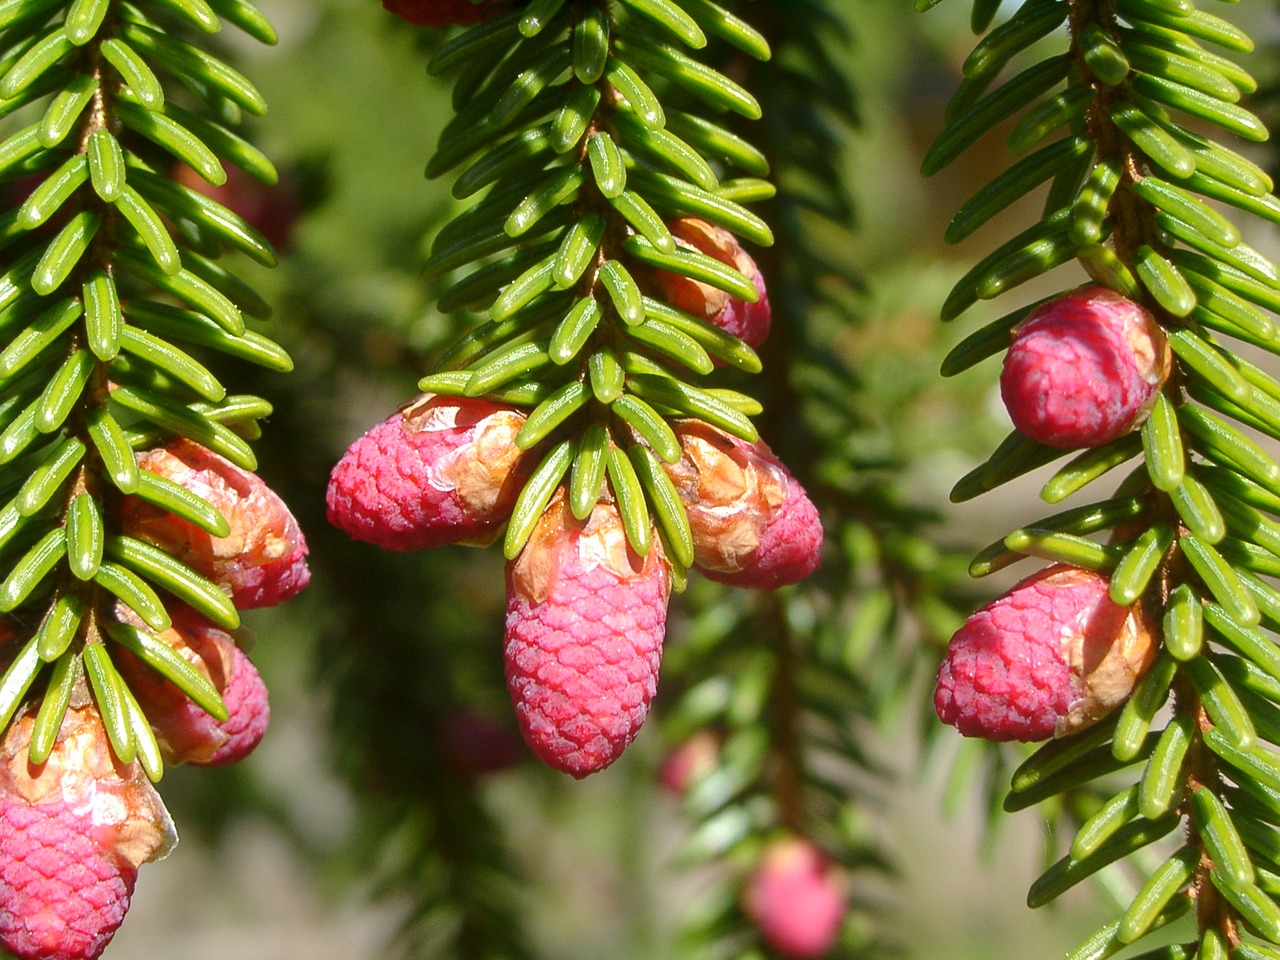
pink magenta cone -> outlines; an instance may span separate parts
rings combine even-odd
[[[678,491],[689,517],[695,548],[695,566],[709,578],[732,586],[772,589],[801,581],[817,568],[824,536],[818,513],[802,487],[763,442],[747,443],[701,421],[683,420],[673,425],[684,455],[677,464],[664,466]]]
[[[533,752],[548,765],[581,779],[610,765],[637,734],[656,689],[671,581],[669,565],[656,543],[644,559],[630,550],[615,506],[600,502],[586,522],[575,520],[562,496],[557,497],[539,522],[523,551],[507,568],[506,677],[522,733]]]
[[[1171,356],[1166,336],[1151,314],[1141,306],[1102,286],[1087,286],[1040,307],[1015,330],[1001,376],[1001,394],[1012,421],[1022,434],[1047,445],[1064,449],[1098,446],[1129,432],[1146,418],[1158,390],[1170,372]]]
[[[0,747],[0,946],[21,960],[91,960],[102,953],[126,914],[140,864],[165,856],[177,840],[172,823],[159,797],[136,762],[124,766],[114,760],[96,709],[91,705],[69,709],[48,762],[37,769],[26,758],[34,717],[29,713],[14,722]]]
[[[136,497],[125,498],[121,522],[126,533],[165,549],[226,590],[237,607],[243,609],[275,605],[294,596],[309,582],[310,574],[306,564],[307,546],[297,522],[283,501],[258,477],[190,440],[181,439],[137,455],[140,468],[169,480],[206,500],[228,520],[231,530],[227,537],[215,537],[186,521]]]
[[[810,842],[795,838],[788,838],[770,843],[748,882],[744,897],[744,909],[757,925],[765,942],[782,956],[796,960],[815,960],[826,955],[834,947],[847,912],[844,885],[830,861]]]
[[[679,243],[711,257],[735,269],[753,282],[759,294],[758,301],[751,303],[704,283],[665,271],[657,271],[654,276],[663,298],[676,307],[707,321],[744,341],[750,346],[757,347],[766,340],[770,331],[772,314],[764,280],[755,262],[732,234],[722,228],[695,217],[684,217],[667,224]]]
[[[427,395],[369,431],[352,444],[332,472],[327,495],[328,521],[354,539],[392,550],[418,550],[467,541],[490,539],[506,521],[522,486],[521,453],[513,441],[527,417],[521,411],[486,400]]]
[[[934,704],[939,717],[965,735],[996,741],[1036,741],[1069,734],[1089,726],[1124,702],[1155,656],[1155,640],[1138,606],[1120,607],[1108,597],[1109,579],[1097,573],[1056,564],[1020,582],[1003,596],[975,612],[951,640],[937,679]]]
[[[475,4],[467,0],[383,0],[384,8],[412,24],[436,27],[471,24],[490,19],[510,5],[506,2],[490,2]]]
[[[255,749],[266,731],[270,714],[267,689],[253,663],[229,635],[183,605],[171,608],[173,627],[155,635],[205,676],[221,694],[228,716],[223,720],[217,719],[187,697],[180,689],[124,650],[112,654],[148,718],[167,762],[221,766],[240,761]],[[126,614],[124,618],[138,627],[142,624]]]

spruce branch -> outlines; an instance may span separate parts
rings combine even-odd
[[[1230,22],[1186,3],[1030,1],[989,32],[965,63],[965,76],[944,129],[923,162],[926,175],[943,167],[1002,120],[1023,114],[1006,143],[1017,153],[1054,138],[980,191],[958,213],[947,239],[957,241],[1043,182],[1050,183],[1044,218],[980,262],[957,286],[942,309],[945,320],[1073,259],[1100,285],[1149,309],[1169,339],[1173,361],[1140,428],[1095,442],[1048,445],[1015,432],[986,463],[958,483],[952,499],[968,499],[1065,455],[1061,447],[1091,445],[1048,480],[1041,498],[1055,504],[1141,454],[1142,460],[1107,501],[1061,513],[1008,536],[976,558],[972,571],[981,576],[1027,554],[1106,575],[1110,602],[1145,612],[1162,647],[1111,720],[1043,746],[1016,772],[1006,808],[1019,809],[1070,788],[1113,789],[1094,782],[1140,762],[1141,781],[1114,793],[1077,833],[1070,851],[1033,885],[1029,903],[1043,904],[1106,864],[1133,855],[1183,826],[1186,842],[1155,870],[1121,916],[1071,956],[1106,957],[1195,905],[1197,940],[1152,956],[1262,956],[1276,948],[1280,910],[1259,879],[1272,829],[1242,797],[1272,736],[1258,720],[1274,708],[1267,695],[1250,693],[1244,677],[1274,673],[1274,640],[1259,629],[1280,624],[1268,611],[1275,591],[1252,572],[1267,565],[1267,505],[1280,471],[1253,436],[1277,436],[1265,413],[1276,381],[1235,351],[1232,341],[1270,343],[1280,274],[1208,200],[1270,219],[1272,181],[1263,170],[1181,118],[1251,140],[1266,139],[1266,128],[1238,102],[1258,84],[1228,57],[1206,47],[1246,53],[1253,41]],[[1050,300],[1011,313],[963,342],[943,366],[952,374],[998,353],[1059,301]],[[994,86],[999,70],[1064,21],[1071,46]],[[975,31],[985,33],[998,4],[974,3]],[[1163,730],[1152,728],[1160,707],[1171,695],[1173,716]]]

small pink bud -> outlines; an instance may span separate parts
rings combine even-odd
[[[843,882],[823,853],[807,841],[795,838],[775,840],[767,847],[757,868],[749,879],[744,898],[745,910],[758,926],[766,943],[783,956],[795,960],[811,960],[824,956],[834,947],[846,914],[846,901]]]
[[[519,556],[507,566],[506,677],[522,733],[533,752],[548,765],[581,779],[610,765],[638,733],[656,689],[671,581],[669,565],[657,543],[643,559],[630,550],[616,507],[602,501],[585,522],[574,519],[562,495],[556,496]]]
[[[522,453],[513,442],[526,418],[525,413],[488,400],[426,395],[354,441],[332,472],[327,495],[328,521],[355,539],[391,550],[418,550],[454,543],[491,538],[508,518],[522,486]]]
[[[719,737],[704,729],[671,750],[663,761],[659,771],[659,781],[663,788],[677,796],[683,796],[698,782],[718,767],[721,745]]]
[[[102,953],[125,916],[140,864],[165,856],[177,841],[171,820],[160,799],[136,762],[124,766],[115,760],[96,709],[88,704],[68,710],[50,757],[40,767],[30,765],[27,755],[35,715],[30,712],[13,722],[0,747],[0,946],[21,960],[92,960]]]
[[[802,487],[762,441],[748,443],[698,420],[681,420],[673,425],[684,455],[676,465],[664,465],[678,491],[690,520],[695,550],[695,564],[708,578],[734,586],[773,589],[801,581],[817,568],[824,535],[818,513]]]
[[[1056,564],[1020,582],[1004,595],[975,612],[952,638],[938,676],[933,702],[939,717],[965,735],[996,741],[1036,741],[1073,733],[1094,723],[1125,701],[1154,658],[1156,642],[1139,606],[1122,607],[1109,600],[1109,579],[1097,573]]]
[[[436,27],[472,24],[489,19],[508,7],[508,2],[490,2],[474,3],[469,0],[383,0],[384,8],[412,24]]]
[[[226,518],[231,529],[226,537],[215,537],[193,524],[134,496],[125,498],[122,513],[123,532],[163,548],[224,589],[239,609],[277,605],[295,595],[309,582],[310,574],[306,564],[307,546],[299,526],[286,505],[256,474],[243,470],[217,454],[189,440],[180,439],[138,455],[139,468],[169,480],[206,500]]]
[[[1016,328],[1001,376],[1001,393],[1013,423],[1022,434],[1043,444],[1064,449],[1098,446],[1127,433],[1144,420],[1171,368],[1171,355],[1166,336],[1151,314],[1139,305],[1102,286],[1086,286],[1040,307]]]
[[[220,722],[188,698],[181,690],[123,649],[112,654],[152,725],[166,762],[216,766],[230,765],[249,755],[262,739],[270,718],[268,692],[256,668],[232,637],[185,606],[171,607],[172,628],[154,635],[202,673],[221,694],[228,716]],[[141,623],[117,606],[118,614],[138,627]]]
[[[695,217],[684,217],[669,223],[668,227],[681,245],[707,255],[736,270],[753,282],[759,294],[758,301],[751,303],[704,283],[665,271],[655,272],[654,278],[663,298],[673,306],[707,321],[744,341],[751,347],[758,347],[769,335],[772,314],[763,278],[755,262],[732,234],[722,228]]]

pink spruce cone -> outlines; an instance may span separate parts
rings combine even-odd
[[[166,762],[216,766],[228,765],[249,756],[261,740],[269,723],[268,691],[253,663],[232,638],[189,608],[175,605],[170,610],[173,627],[155,635],[205,676],[220,693],[228,716],[220,721],[187,697],[180,689],[125,651],[117,649],[113,656],[152,725]],[[125,620],[146,630],[132,614],[119,605],[116,612]]]
[[[1109,600],[1109,579],[1097,573],[1056,564],[1020,582],[1001,597],[975,612],[952,638],[938,676],[933,702],[939,717],[965,735],[996,741],[1036,741],[1076,732],[1096,722],[1126,700],[1155,657],[1155,639],[1138,605],[1122,607]]]
[[[1151,314],[1139,305],[1102,286],[1086,286],[1040,307],[1016,328],[1001,376],[1001,393],[1013,423],[1022,434],[1043,444],[1064,449],[1099,446],[1128,432],[1145,419],[1171,367],[1171,355],[1166,336]]]
[[[711,257],[735,269],[753,282],[759,294],[758,301],[751,303],[704,283],[665,271],[656,272],[654,277],[663,298],[673,306],[705,320],[742,340],[753,348],[763,343],[770,332],[772,313],[763,277],[752,257],[746,253],[732,234],[720,227],[695,217],[684,217],[669,223],[668,227],[679,243]]]
[[[328,521],[354,539],[392,550],[418,550],[467,541],[489,540],[507,520],[522,486],[522,453],[513,442],[527,416],[516,409],[487,400],[425,395],[399,413],[376,426],[352,444],[332,472],[327,495]]]
[[[799,483],[763,442],[747,443],[699,420],[680,420],[673,425],[684,455],[677,464],[664,466],[675,485],[688,514],[695,547],[695,566],[711,579],[734,586],[773,589],[801,581],[817,568],[824,536],[818,512]]]
[[[167,479],[206,500],[228,520],[231,530],[227,537],[215,537],[200,528],[137,497],[126,497],[121,515],[124,532],[166,550],[224,589],[238,609],[276,605],[296,595],[309,582],[310,574],[306,564],[307,547],[302,532],[286,504],[258,477],[192,441],[180,439],[138,455],[139,468]]]
[[[473,3],[468,0],[383,0],[384,8],[412,24],[436,27],[473,24],[490,19],[509,5],[505,2],[493,2]]]
[[[167,810],[136,762],[126,765],[116,763],[96,709],[90,703],[68,710],[49,760],[39,768],[30,765],[27,756],[35,714],[28,713],[13,723],[0,746],[0,946],[20,960],[91,960],[103,953],[127,911],[140,864],[165,856],[177,841]]]
[[[802,960],[822,957],[834,947],[846,914],[846,900],[843,882],[823,853],[807,840],[787,838],[772,842],[765,851],[759,864],[749,880],[744,898],[745,910],[758,926],[765,941],[782,956]]]
[[[562,495],[556,496],[518,558],[507,566],[506,675],[521,731],[533,752],[549,766],[580,778],[608,767],[639,732],[655,692],[671,582],[670,567],[657,543],[643,559],[629,548],[619,514],[613,504],[599,503],[585,522],[574,519]]]

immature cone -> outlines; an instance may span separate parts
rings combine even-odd
[[[683,796],[697,783],[716,769],[720,764],[721,738],[710,731],[702,730],[667,753],[661,765],[658,777],[660,785],[669,792],[677,796]]]
[[[1050,446],[1066,449],[1101,445],[1130,431],[1146,417],[1171,367],[1171,354],[1165,334],[1152,315],[1141,306],[1102,286],[1087,286],[1042,306],[1016,328],[1000,379],[1002,397],[1014,424],[1023,435]]]
[[[695,549],[695,566],[709,578],[732,586],[773,589],[801,581],[817,568],[824,535],[818,513],[802,487],[762,441],[748,443],[698,420],[681,420],[673,425],[684,455],[675,465],[663,465],[676,487],[689,518]]]
[[[951,640],[937,680],[933,703],[940,718],[966,735],[996,741],[1034,741],[1070,734],[1089,726],[1123,703],[1154,658],[1156,641],[1139,605],[1120,607],[1108,598],[1109,579],[1097,573],[1056,564],[1022,581],[1003,596],[975,612]]]
[[[192,441],[180,439],[138,455],[139,468],[167,479],[206,500],[226,518],[231,529],[227,537],[215,537],[200,528],[137,497],[126,497],[122,510],[123,532],[163,548],[224,589],[238,609],[277,605],[295,595],[309,582],[310,574],[306,564],[307,547],[302,532],[287,506],[259,477]]]
[[[782,956],[802,960],[822,957],[834,947],[845,917],[846,903],[843,885],[830,862],[813,844],[801,839],[789,838],[771,842],[748,882],[744,897],[744,909],[758,926],[765,941]]]
[[[708,284],[665,271],[655,272],[654,277],[664,299],[674,306],[707,321],[739,338],[752,347],[758,347],[769,335],[772,315],[764,280],[755,262],[732,234],[720,227],[695,217],[683,217],[668,224],[669,229],[680,244],[707,255],[736,270],[754,283],[759,295],[756,302],[750,303]]]
[[[611,503],[599,503],[585,522],[574,519],[563,497],[558,495],[539,522],[521,554],[507,566],[506,675],[522,734],[533,752],[549,766],[580,778],[608,767],[631,741],[643,723],[656,688],[671,580],[670,566],[656,543],[643,559],[629,548],[618,511]]]
[[[508,518],[523,483],[522,454],[513,441],[527,418],[522,411],[486,400],[427,394],[354,441],[332,472],[326,498],[329,522],[353,538],[391,550],[418,550],[467,541],[488,541]]]
[[[270,718],[268,691],[254,665],[232,638],[186,606],[171,607],[172,628],[155,635],[207,678],[220,693],[228,716],[222,720],[215,718],[158,673],[122,649],[114,654],[117,664],[150,721],[166,762],[218,766],[234,763],[249,755],[262,739]],[[123,618],[141,624],[126,613]]]
[[[177,841],[173,825],[159,797],[136,762],[125,765],[115,761],[96,710],[91,704],[68,710],[49,760],[40,767],[30,766],[27,755],[34,715],[29,713],[13,723],[0,746],[0,946],[21,960],[83,960],[100,956],[127,912],[139,865],[165,856]]]
[[[470,0],[383,0],[384,8],[412,24],[436,27],[471,24],[490,19],[508,7],[509,3],[498,0],[473,4]]]

